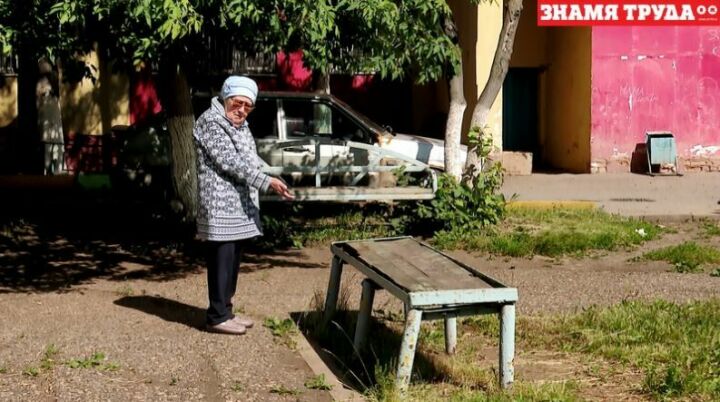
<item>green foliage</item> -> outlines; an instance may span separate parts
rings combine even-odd
[[[491,162],[488,158],[493,149],[492,140],[489,136],[479,137],[479,131],[476,127],[470,134],[471,146],[477,144],[476,151],[484,166],[481,172],[474,176],[468,174],[459,182],[449,175],[445,174],[441,175],[438,180],[438,189],[433,200],[409,204],[405,204],[401,211],[405,218],[403,225],[412,231],[419,231],[424,230],[435,234],[436,240],[447,238],[459,238],[479,231],[484,228],[497,223],[502,219],[505,213],[505,197],[499,192],[503,179],[503,170],[501,164]]]
[[[719,236],[720,236],[720,227],[717,223],[705,222],[704,221],[703,226],[704,235],[708,237]]]
[[[278,339],[284,344],[292,349],[296,348],[296,343],[293,337],[297,334],[297,328],[292,320],[288,318],[284,319],[280,319],[275,317],[267,317],[264,322],[263,325],[271,331],[272,335]]]
[[[694,272],[698,271],[701,265],[720,262],[720,252],[713,247],[705,246],[691,241],[645,253],[642,258],[658,261],[660,260],[670,262],[674,267],[676,271],[681,273]]]
[[[285,387],[284,385],[278,385],[280,386],[275,386],[271,388],[269,392],[273,394],[277,394],[283,396],[296,396],[300,394],[301,392],[295,389]]]
[[[438,79],[459,65],[460,50],[443,32],[443,21],[452,14],[445,1],[399,0],[325,0],[309,2],[302,0],[267,1],[263,0],[223,0],[219,1],[165,0],[67,0],[53,1],[40,1],[33,11],[21,15],[15,20],[28,21],[31,15],[51,15],[54,26],[51,30],[37,22],[32,31],[37,34],[58,32],[69,41],[80,36],[88,43],[99,41],[115,60],[139,65],[148,61],[190,52],[205,52],[208,46],[207,38],[216,35],[227,38],[240,49],[252,53],[272,53],[282,50],[303,50],[305,64],[319,72],[340,71],[348,73],[375,72],[384,78],[399,79],[409,74],[420,83]],[[16,44],[12,41],[23,24],[0,24],[0,42],[9,49]],[[202,67],[203,57],[193,57],[184,59],[184,64],[196,63]],[[10,0],[0,0],[0,11],[12,11]],[[63,43],[61,47],[68,48],[70,43]]]
[[[326,390],[331,390],[333,387],[329,384],[327,382],[324,374],[320,374],[309,379],[304,383],[305,387],[309,389]]]
[[[70,368],[75,369],[79,368],[88,369],[92,368],[104,371],[113,371],[119,369],[119,365],[114,362],[107,362],[106,363],[107,359],[104,353],[100,352],[94,352],[91,356],[81,359],[72,359],[64,363]]]
[[[30,367],[26,367],[22,372],[23,375],[31,377],[36,377],[39,375],[40,371],[37,367],[29,366]]]
[[[54,361],[55,356],[59,353],[59,349],[53,344],[49,344],[44,352],[40,367],[44,370],[49,370],[53,368],[55,364],[55,359]]]
[[[535,329],[531,331],[520,329],[521,337],[534,344],[551,344],[569,350],[595,354],[639,367],[645,372],[644,389],[657,398],[676,397],[689,397],[693,399],[716,399],[720,397],[720,337],[717,330],[717,324],[720,320],[720,299],[684,304],[675,304],[663,301],[648,302],[625,302],[609,308],[593,307],[578,315],[556,319],[550,324],[545,323],[542,330]]]
[[[76,56],[90,50],[93,44],[91,38],[77,35],[75,31],[61,29],[63,22],[55,16],[54,10],[57,6],[56,0],[42,0],[26,1],[0,0],[0,49],[4,55],[17,50],[21,46],[28,57],[26,61],[32,60],[34,64],[44,56],[54,64],[58,58],[64,58],[67,67],[77,60]],[[82,11],[75,8],[68,11],[67,15],[75,21],[82,16]],[[37,65],[22,65],[23,61],[21,59],[19,68],[36,68]]]

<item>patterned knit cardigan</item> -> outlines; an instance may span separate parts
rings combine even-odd
[[[234,127],[226,117],[223,106],[217,97],[212,99],[210,108],[201,115],[195,125],[193,133],[197,150],[198,194],[197,234],[200,239],[214,241],[231,241],[263,235],[259,215],[258,190],[265,192],[269,188],[270,177],[261,172],[262,163],[257,153],[253,138],[246,122],[238,128]]]

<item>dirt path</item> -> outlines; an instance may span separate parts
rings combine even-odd
[[[183,277],[162,282],[139,279],[119,280],[97,279],[59,292],[41,293],[0,293],[0,306],[3,324],[0,328],[0,365],[6,372],[0,375],[0,400],[197,400],[220,401],[230,400],[285,401],[289,396],[301,401],[329,401],[328,392],[305,389],[304,382],[314,374],[297,353],[275,342],[271,333],[261,323],[266,316],[284,316],[298,304],[288,296],[288,289],[278,289],[237,298],[247,313],[256,319],[256,327],[240,338],[202,332],[206,299],[205,279],[202,272],[195,272]],[[108,359],[94,368],[71,368],[62,362],[86,358],[101,351]],[[51,368],[41,368],[44,352],[52,344],[58,349]],[[240,288],[257,288],[264,285],[265,276],[261,273],[250,280],[243,280]],[[286,270],[303,272],[302,268],[275,268],[266,272]],[[37,376],[21,374],[34,366],[38,371]],[[118,365],[116,370],[102,369],[109,363]],[[280,295],[281,303],[272,303]],[[314,269],[320,277],[322,269]]]
[[[197,260],[177,258],[174,251],[150,258],[134,255],[119,245],[113,253],[109,244],[93,246],[102,253],[95,255],[93,250],[80,250],[71,242],[60,252],[32,256],[29,250],[10,250],[8,243],[2,248],[0,302],[0,400],[201,400],[316,401],[331,400],[327,392],[306,389],[304,383],[313,374],[297,353],[275,342],[271,333],[260,324],[265,317],[287,317],[290,313],[312,309],[313,293],[326,290],[330,253],[326,246],[247,256],[235,303],[259,323],[243,338],[211,334],[198,329],[203,324],[206,295],[204,272]],[[629,299],[664,299],[679,301],[720,297],[720,279],[706,274],[674,274],[665,263],[648,262],[631,264],[626,261],[644,250],[611,252],[594,258],[553,260],[540,257],[529,259],[502,258],[455,251],[452,255],[519,289],[518,315],[574,311],[592,304],[610,304]],[[592,383],[594,377],[584,375],[588,368],[575,358],[519,351],[518,377],[548,381],[577,378]],[[55,278],[52,286],[33,287],[8,274],[10,268],[23,266],[31,256],[59,269],[65,267],[72,275]],[[589,386],[586,397],[605,400],[603,389],[612,389],[618,399],[643,399],[635,393],[635,379],[614,381],[610,374],[610,383]],[[698,236],[683,229],[644,246],[647,250]],[[68,361],[90,357],[95,352],[102,352],[107,358],[91,368],[70,368]],[[350,307],[358,305],[360,276],[347,274]],[[399,304],[380,291],[374,309],[400,310]],[[44,352],[53,344],[58,350],[43,367]],[[100,259],[113,262],[110,267],[89,263]],[[28,376],[34,367],[37,374]]]

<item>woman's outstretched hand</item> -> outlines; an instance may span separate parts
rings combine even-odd
[[[274,192],[281,196],[284,200],[294,200],[295,196],[288,190],[288,186],[281,180],[275,177],[271,177],[270,186]]]

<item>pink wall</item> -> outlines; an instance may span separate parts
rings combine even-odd
[[[674,133],[678,147],[678,155],[682,157],[703,156],[720,156],[720,74],[720,27],[594,27],[592,33],[592,63],[591,152],[593,160],[604,159],[624,154],[630,156],[637,143],[644,143],[646,131],[670,131]]]

